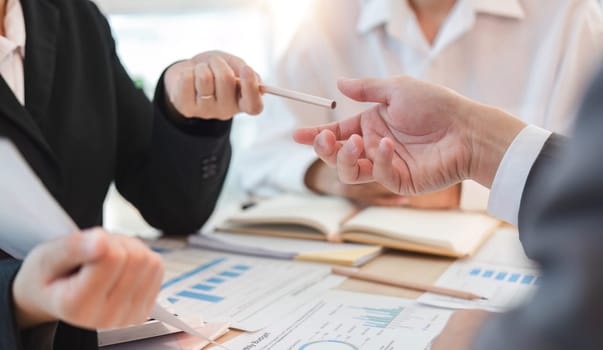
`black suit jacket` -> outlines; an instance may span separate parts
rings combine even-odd
[[[83,0],[22,0],[27,34],[24,65],[25,77],[25,107],[21,106],[5,82],[0,78],[0,137],[10,138],[54,197],[79,226],[83,228],[101,224],[102,204],[110,183],[114,181],[119,192],[135,205],[150,224],[167,233],[190,233],[200,228],[212,211],[222,186],[230,157],[229,131],[231,122],[172,119],[165,113],[163,83],[159,82],[154,105],[133,84],[116,55],[114,42],[106,20],[91,2]],[[9,284],[19,265],[11,261],[2,261],[0,265],[0,294],[3,298],[0,303],[0,349],[13,349],[20,345],[14,327]],[[81,340],[71,334],[72,344],[61,344],[61,349],[85,348],[95,343],[95,339]]]
[[[475,349],[501,350],[506,349],[529,350],[544,349],[603,349],[603,162],[603,71],[597,77],[583,103],[576,126],[576,131],[572,141],[567,142],[556,136],[549,139],[530,173],[522,199],[519,225],[522,242],[527,254],[542,266],[542,281],[538,291],[532,300],[524,306],[486,323],[475,345]],[[566,142],[568,147],[561,147]]]

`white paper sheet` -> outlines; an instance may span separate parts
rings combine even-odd
[[[475,255],[465,261],[483,262],[493,264],[503,264],[501,265],[523,268],[536,268],[537,264],[528,258],[519,239],[519,234],[516,228],[504,227],[496,230],[491,236],[476,253]]]
[[[52,240],[73,232],[77,231],[77,227],[48,192],[40,180],[34,173],[11,142],[0,138],[0,248],[16,258],[23,259],[32,248],[41,242]]]
[[[464,262],[459,261],[451,265],[448,269],[438,280],[435,285],[472,292],[478,295],[488,298],[488,300],[469,300],[429,293],[425,293],[417,300],[421,303],[435,306],[459,309],[473,309],[478,308],[496,312],[503,311],[518,305],[530,298],[537,288],[539,277],[538,270],[534,268],[523,268],[472,261]]]
[[[213,252],[197,249],[187,249],[163,255],[166,267],[166,280],[160,293],[161,304],[171,307],[177,314],[185,316],[202,313],[207,322],[229,322],[233,328],[249,331],[257,331],[280,319],[289,312],[299,307],[319,294],[341,283],[345,277],[331,275],[330,267],[322,265],[261,258],[246,257]]]
[[[273,325],[258,332],[240,335],[225,344],[228,348],[251,350],[276,350],[285,349],[308,350],[363,350],[368,349],[391,350],[397,349],[414,350],[424,350],[445,325],[452,311],[413,304],[410,300],[399,298],[332,290],[321,295]]]

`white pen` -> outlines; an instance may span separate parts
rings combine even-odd
[[[329,99],[308,94],[278,87],[262,84],[261,83],[260,88],[262,92],[286,98],[293,100],[310,104],[326,108],[332,109],[336,109],[336,101]]]
[[[288,89],[283,88],[264,84],[259,85],[261,93],[264,93],[286,98],[300,102],[305,103],[311,104],[317,106],[331,109],[335,109],[337,105],[336,101],[334,100],[317,96]],[[237,81],[240,82],[240,78],[236,78]]]

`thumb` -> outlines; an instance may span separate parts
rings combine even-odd
[[[348,97],[357,101],[364,102],[373,102],[386,104],[389,102],[391,94],[391,88],[389,85],[388,80],[372,78],[352,79],[343,78],[338,80],[338,87],[340,91]]]
[[[83,265],[100,259],[103,255],[107,248],[107,236],[100,230],[95,229],[85,233],[74,233],[61,239],[44,244],[38,247],[36,253],[43,263],[41,264],[42,275],[51,280],[55,280],[69,275]]]

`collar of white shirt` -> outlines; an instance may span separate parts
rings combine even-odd
[[[26,32],[23,11],[19,0],[9,0],[6,5],[6,12],[4,21],[5,33],[5,37],[0,37],[3,42],[1,49],[10,51],[17,50],[22,57],[25,58],[25,50]],[[2,55],[9,54],[3,52]]]
[[[415,14],[409,6],[407,0],[364,0],[357,24],[357,31],[362,34],[367,33],[378,26],[385,25],[388,34],[410,44],[415,44],[419,33]],[[484,14],[520,20],[525,17],[524,9],[519,0],[458,0],[445,22],[433,48],[443,47],[464,33],[472,28],[478,14]]]

